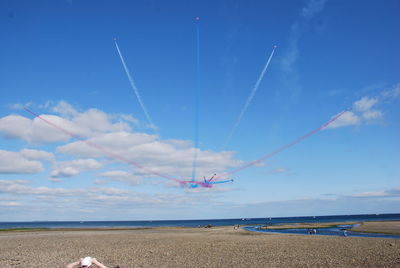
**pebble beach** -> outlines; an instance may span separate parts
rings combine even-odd
[[[400,239],[392,239],[296,235],[255,233],[240,229],[235,230],[231,227],[215,227],[213,228],[160,228],[116,230],[62,230],[42,231],[0,232],[0,267],[63,267],[67,264],[85,256],[92,256],[105,265],[112,268],[118,266],[123,267],[400,267]]]

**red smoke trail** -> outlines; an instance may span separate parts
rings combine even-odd
[[[180,183],[181,181],[172,177],[165,175],[147,168],[141,165],[122,156],[114,153],[101,146],[84,139],[73,133],[49,121],[37,114],[25,107],[24,109],[36,117],[40,119],[49,125],[55,128],[76,139],[83,142],[89,146],[94,148],[100,151],[113,158],[121,161],[138,168],[144,171],[149,174],[155,175],[166,179],[175,181]]]
[[[218,177],[222,177],[229,176],[242,170],[262,162],[263,161],[293,146],[316,133],[325,128],[336,120],[344,114],[348,110],[344,110],[335,116],[330,120],[319,127],[302,136],[291,142],[260,158],[247,163],[242,166],[231,171],[225,173]]]

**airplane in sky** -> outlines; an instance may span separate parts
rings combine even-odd
[[[231,182],[235,181],[233,179],[223,180],[220,181],[214,180],[216,175],[215,173],[210,179],[205,179],[207,178],[203,177],[203,181],[189,180],[185,180],[179,181],[180,185],[186,187],[184,186],[191,188],[196,188],[200,187],[207,188],[212,188],[214,184],[219,184]]]

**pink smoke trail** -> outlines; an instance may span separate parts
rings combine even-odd
[[[295,140],[285,145],[266,155],[265,155],[258,159],[252,161],[245,164],[240,167],[233,170],[225,173],[218,177],[222,177],[229,176],[242,170],[262,162],[263,161],[293,146],[316,133],[325,128],[329,125],[335,121],[344,114],[348,110],[344,110],[325,123],[319,127],[298,138]]]
[[[119,160],[140,169],[144,171],[149,174],[155,175],[160,177],[180,183],[181,181],[172,177],[160,173],[147,168],[141,165],[122,156],[114,153],[101,146],[89,141],[84,139],[73,133],[65,129],[60,126],[53,123],[25,107],[24,109],[31,114],[45,122],[47,124],[55,128],[76,139],[88,145],[89,146],[94,148],[115,159]]]

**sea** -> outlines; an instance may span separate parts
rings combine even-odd
[[[31,228],[46,228],[50,229],[69,228],[141,228],[164,227],[194,227],[217,226],[252,225],[277,225],[289,223],[303,223],[307,222],[314,223],[344,222],[365,221],[400,221],[400,214],[363,214],[361,215],[342,215],[320,216],[286,217],[274,217],[252,218],[217,219],[182,220],[152,220],[130,221],[40,221],[8,222],[6,221],[0,222],[0,229]]]

